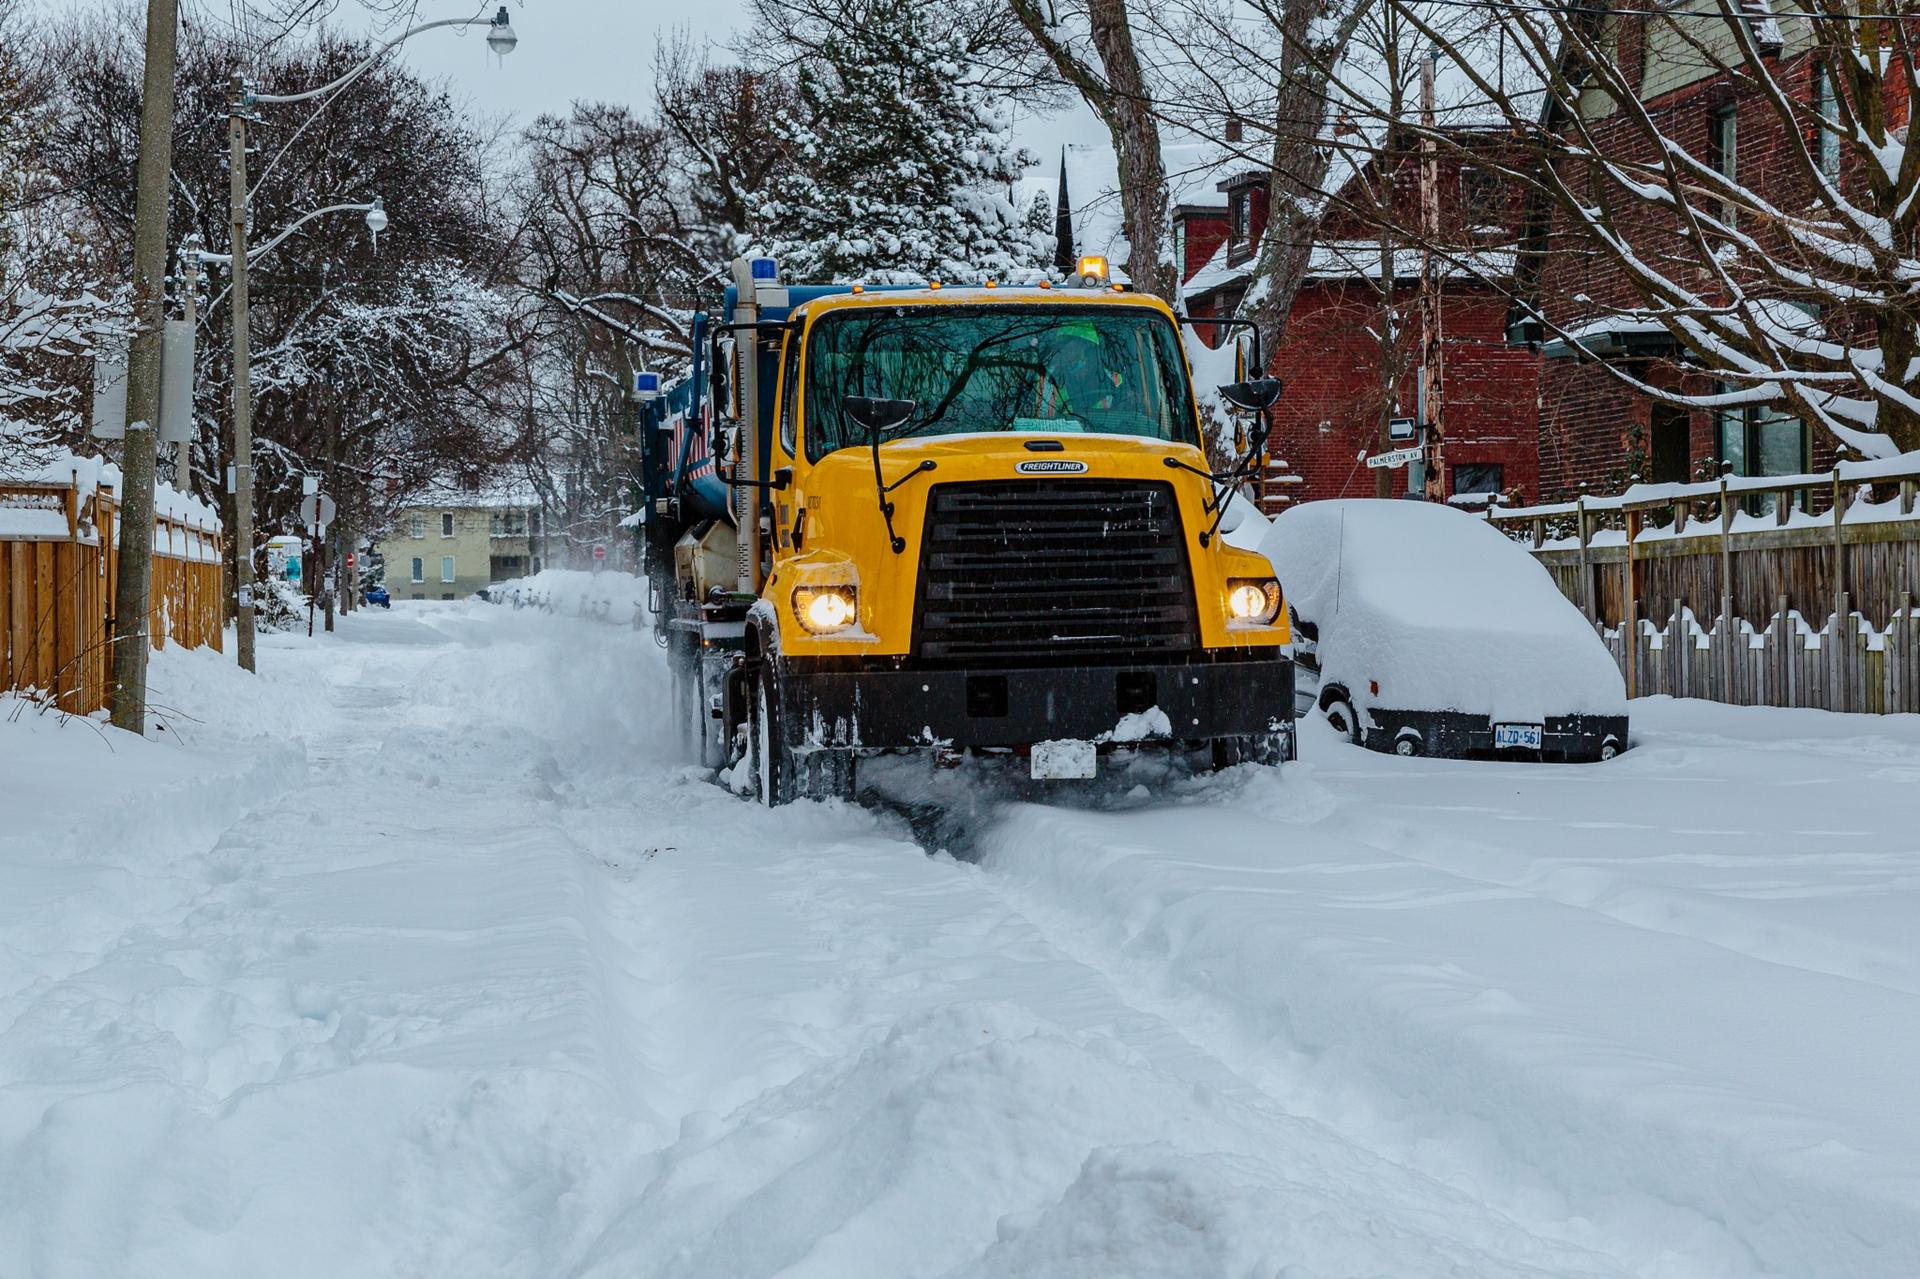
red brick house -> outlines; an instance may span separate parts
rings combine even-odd
[[[1639,299],[1616,260],[1596,250],[1542,202],[1528,212],[1528,230],[1517,268],[1518,306],[1510,320],[1510,338],[1541,350],[1540,486],[1545,500],[1564,500],[1580,491],[1613,492],[1636,480],[1657,483],[1700,478],[1726,469],[1737,475],[1789,474],[1825,469],[1834,462],[1835,442],[1780,408],[1753,406],[1721,411],[1664,404],[1634,391],[1605,367],[1615,365],[1648,385],[1704,396],[1722,389],[1657,322],[1612,315],[1638,307]],[[1592,18],[1618,69],[1665,136],[1733,181],[1760,190],[1780,208],[1806,208],[1812,198],[1799,164],[1787,160],[1788,121],[1754,89],[1740,89],[1698,53],[1697,41],[1731,41],[1716,21],[1680,30],[1673,17],[1652,5]],[[1798,102],[1816,104],[1831,90],[1805,22],[1772,23],[1761,11],[1752,21],[1769,23],[1762,46],[1782,87]],[[1604,153],[1622,160],[1651,160],[1653,147],[1605,94],[1589,89],[1579,100],[1580,117]],[[1817,151],[1821,165],[1844,184],[1838,148]],[[1578,348],[1533,318],[1530,307],[1579,339]],[[1820,307],[1811,301],[1795,303],[1814,316]],[[1542,122],[1550,130],[1566,127],[1551,116]],[[1820,130],[1814,129],[1808,145],[1821,148]],[[1905,103],[1898,102],[1893,113],[1904,121]]]
[[[1264,495],[1270,510],[1292,501],[1375,494],[1375,476],[1360,459],[1379,450],[1387,390],[1381,233],[1376,219],[1363,215],[1379,182],[1377,167],[1357,169],[1339,188],[1292,309],[1285,339],[1268,360],[1272,372],[1286,380],[1286,393],[1275,411],[1275,453],[1305,482]],[[1511,304],[1506,288],[1520,212],[1519,197],[1490,170],[1471,163],[1477,150],[1505,145],[1502,135],[1463,130],[1437,161],[1441,234],[1473,268],[1442,268],[1441,296],[1446,494],[1496,493],[1531,499],[1537,494],[1538,355],[1505,339]],[[1191,316],[1232,315],[1245,294],[1250,264],[1268,219],[1265,173],[1248,167],[1218,175],[1221,204],[1180,204],[1174,209],[1175,241],[1184,259],[1186,309]],[[1420,254],[1401,246],[1393,256],[1392,312],[1397,326],[1395,416],[1417,416],[1420,344],[1417,300]],[[1403,153],[1395,161],[1391,223],[1417,226],[1419,161]],[[1405,493],[1409,471],[1392,471],[1392,492]]]

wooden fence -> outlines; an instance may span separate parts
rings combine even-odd
[[[111,616],[118,571],[117,524],[119,508],[112,488],[118,473],[92,462],[71,466],[65,475],[43,470],[28,480],[0,480],[0,690],[31,690],[52,698],[62,710],[86,714],[108,705]],[[207,508],[162,486],[157,496],[150,629],[152,646],[222,647],[223,609],[221,537],[218,521]]]
[[[1600,628],[1624,673],[1630,696],[1668,693],[1730,702],[1876,712],[1920,711],[1915,603],[1920,600],[1920,470],[1907,461],[1844,464],[1829,474],[1725,479],[1700,484],[1637,486],[1619,496],[1488,512],[1488,519],[1532,548],[1561,589]]]

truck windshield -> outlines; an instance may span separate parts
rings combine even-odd
[[[841,406],[848,395],[914,400],[912,418],[888,439],[983,432],[1102,433],[1190,443],[1195,441],[1194,411],[1173,326],[1163,315],[1145,307],[1010,304],[997,306],[923,305],[853,310],[824,317],[812,327],[807,350],[805,440],[808,457],[815,460],[836,449],[869,444],[866,433],[843,414]]]

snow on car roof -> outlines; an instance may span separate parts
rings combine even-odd
[[[1621,714],[1625,708],[1623,680],[1613,660],[1581,612],[1568,601],[1533,557],[1478,517],[1441,505],[1402,500],[1355,499],[1308,502],[1277,516],[1259,548],[1273,561],[1295,613],[1319,627],[1318,653],[1324,683],[1339,683],[1351,689],[1381,685],[1370,704],[1399,709],[1451,709],[1531,721],[1567,713]]]

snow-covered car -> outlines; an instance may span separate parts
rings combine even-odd
[[[1404,755],[1513,755],[1554,760],[1608,760],[1629,743],[1623,676],[1597,634],[1531,555],[1482,520],[1452,508],[1413,501],[1329,500],[1304,503],[1275,518],[1260,547],[1274,563],[1296,617],[1297,696],[1322,710],[1330,724],[1359,744]]]

